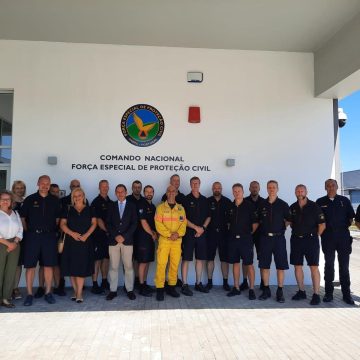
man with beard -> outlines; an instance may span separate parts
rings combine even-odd
[[[314,292],[310,304],[315,305],[321,304],[319,295],[320,287],[319,257],[320,251],[319,239],[325,228],[325,217],[319,206],[314,202],[307,198],[307,189],[305,185],[300,184],[295,187],[295,194],[297,201],[290,206],[292,234],[290,241],[291,246],[290,263],[294,265],[295,275],[299,289],[297,293],[291,299],[296,300],[306,299],[306,293],[304,287],[303,258],[306,258],[307,264],[310,268]]]
[[[137,208],[140,225],[134,239],[134,257],[138,264],[139,279],[140,287],[139,293],[142,295],[147,297],[152,296],[152,290],[146,283],[150,262],[154,262],[155,242],[157,239],[157,233],[155,227],[155,216],[156,208],[152,202],[154,195],[154,188],[150,185],[144,186],[144,199],[138,204]]]
[[[249,186],[249,190],[250,194],[248,197],[245,197],[245,200],[250,201],[255,207],[257,214],[261,205],[265,199],[259,195],[260,189],[260,185],[258,181],[252,181]],[[260,233],[259,228],[255,231],[253,235],[253,239],[256,250],[257,255],[257,259],[259,260],[260,248]],[[243,282],[240,286],[241,291],[248,289],[248,283],[247,279],[248,275],[246,266],[243,266]],[[263,287],[263,282],[261,278],[260,288],[262,291]],[[261,277],[261,271],[260,273],[260,279]]]
[[[207,233],[207,240],[208,244],[207,249],[207,263],[208,283],[206,287],[209,291],[212,287],[212,280],[214,269],[214,261],[216,254],[216,250],[218,247],[219,256],[221,263],[221,269],[223,277],[223,289],[230,292],[230,288],[228,284],[229,265],[227,261],[226,236],[227,236],[227,225],[226,218],[228,210],[231,205],[231,200],[222,195],[222,186],[220,182],[213,182],[212,188],[213,196],[208,198],[210,209],[210,214],[211,220],[208,226]]]
[[[322,248],[325,258],[325,272],[324,276],[325,284],[325,295],[323,299],[324,302],[333,302],[333,293],[334,287],[333,283],[335,270],[334,272],[335,253],[337,252],[339,267],[340,283],[344,302],[350,305],[354,305],[354,301],[351,295],[350,285],[349,262],[352,249],[352,237],[350,236],[349,227],[352,223],[355,214],[349,199],[343,196],[337,194],[338,185],[336,180],[332,179],[328,179],[325,183],[325,187],[327,195],[316,200],[316,202],[321,208],[325,216],[326,224],[326,228],[321,237]]]

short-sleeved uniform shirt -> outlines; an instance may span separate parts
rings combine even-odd
[[[272,204],[267,199],[261,203],[259,208],[258,213],[260,228],[260,232],[265,235],[269,233],[278,234],[282,234],[285,232],[286,228],[284,220],[289,221],[291,220],[291,216],[289,206],[286,202],[279,198],[277,198]]]
[[[228,211],[229,235],[231,239],[236,238],[237,234],[239,236],[250,235],[251,237],[252,232],[252,228],[253,224],[258,223],[258,218],[256,210],[253,204],[248,201],[244,199],[240,205],[236,205],[234,200],[231,205]]]
[[[321,236],[322,246],[323,251],[325,254],[328,250],[332,251],[336,248],[339,251],[344,251],[350,254],[351,252],[352,237],[351,239],[349,228],[355,215],[354,210],[349,199],[340,195],[336,195],[332,200],[327,196],[319,198],[316,202],[320,207],[324,214],[326,222],[326,227]]]
[[[290,257],[290,263],[294,265],[303,265],[303,260],[305,256],[308,266],[318,266],[320,249],[318,233],[318,225],[325,223],[325,218],[319,206],[314,202],[308,199],[306,204],[301,208],[298,202],[293,203],[290,207],[292,230],[292,235],[290,241],[291,248]]]
[[[156,208],[154,204],[149,202],[145,199],[141,200],[143,201],[138,202],[137,207],[138,218],[140,224],[134,238],[134,256],[136,260],[140,263],[148,263],[154,261],[155,243],[151,235],[146,232],[141,224],[141,220],[146,220],[148,224],[152,231],[156,231],[155,224],[155,218]]]
[[[322,237],[329,238],[333,238],[343,234],[349,234],[349,227],[353,218],[355,217],[355,213],[353,208],[349,199],[345,197],[340,195],[336,195],[332,200],[327,196],[319,198],[316,202],[320,207],[324,214],[326,222],[326,228],[323,233]]]
[[[223,195],[219,200],[216,200],[214,196],[208,198],[210,210],[210,214],[211,220],[207,228],[208,232],[208,237],[211,238],[211,236],[217,233],[221,233],[223,234],[227,232],[227,221],[228,211],[232,204],[231,200]]]
[[[227,248],[228,249],[227,254],[228,262],[233,264],[238,262],[242,259],[244,265],[251,265],[253,262],[253,247],[252,232],[253,224],[259,223],[256,210],[253,204],[246,200],[243,200],[238,206],[234,201],[228,211],[229,234]]]
[[[272,256],[274,256],[275,265],[277,270],[284,270],[288,269],[288,265],[286,244],[286,240],[284,234],[286,229],[285,220],[290,222],[291,218],[290,210],[288,204],[280,198],[276,198],[274,202],[270,203],[268,198],[263,202],[261,204],[258,212],[260,227],[260,248],[261,250],[259,256],[259,268],[269,269],[272,261]]]
[[[231,200],[222,195],[218,201],[214,196],[208,198],[210,208],[210,212],[211,220],[208,226],[207,231],[207,243],[208,261],[214,261],[216,254],[216,250],[218,247],[219,256],[221,262],[226,262],[227,251],[226,247],[227,227],[227,214],[228,210],[231,205]]]
[[[95,260],[101,260],[105,258],[109,258],[108,249],[108,240],[107,233],[98,226],[94,232],[94,242]],[[111,201],[109,197],[104,198],[100,194],[92,201],[91,206],[97,219],[102,219],[106,224],[107,212],[108,208]]]
[[[198,198],[194,197],[195,196],[191,193],[185,197],[183,205],[185,209],[187,220],[198,226],[202,226],[207,218],[211,216],[210,211],[208,199],[204,196],[200,194]],[[191,229],[193,236],[195,231]]]
[[[194,197],[193,193],[189,193],[185,198],[183,205],[184,206],[187,220],[198,226],[202,226],[207,218],[210,217],[210,211],[208,199],[204,196],[200,194],[198,198]],[[194,249],[196,259],[201,260],[207,260],[207,248],[206,231],[199,237],[195,237],[195,231],[188,227],[185,235],[182,242],[182,252],[183,260],[192,261]]]
[[[308,199],[306,204],[301,208],[298,202],[293,203],[290,207],[291,218],[292,230],[292,234],[299,236],[302,236],[310,234],[317,234],[318,229],[318,225],[325,223],[325,218],[323,213],[320,207],[314,202]]]
[[[151,229],[151,230],[156,231],[155,227],[155,223],[154,216],[155,218],[156,209],[155,205],[153,203],[149,203],[147,200],[143,199],[142,201],[138,203],[137,208],[138,215],[139,221],[144,220],[146,220]],[[138,238],[143,237],[147,238],[149,237],[152,239],[150,235],[144,230],[142,226],[140,226],[140,229],[138,233]]]
[[[27,228],[28,231],[31,232],[38,230],[53,232],[57,231],[56,219],[60,217],[61,211],[61,207],[59,199],[49,193],[46,197],[42,197],[38,192],[28,196],[24,201],[23,205],[20,210],[20,216],[26,220]]]

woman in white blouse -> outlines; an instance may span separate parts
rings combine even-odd
[[[12,209],[12,192],[6,191],[0,191],[0,295],[1,305],[8,308],[16,307],[10,300],[13,288],[16,269],[18,261],[20,250],[19,242],[21,241],[23,234],[23,229],[20,217],[18,213]]]

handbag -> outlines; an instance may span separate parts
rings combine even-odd
[[[64,245],[66,234],[63,232],[62,232],[58,240],[57,247],[58,245],[58,253],[61,254],[62,254],[64,249]]]
[[[66,234],[65,232],[61,232],[61,234],[58,240],[57,247],[58,245],[58,253],[61,254],[63,253],[65,240],[66,236]],[[68,206],[67,217],[68,217],[70,209],[70,206]]]

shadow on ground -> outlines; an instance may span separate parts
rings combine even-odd
[[[12,309],[0,308],[1,313],[75,312],[119,311],[175,310],[173,309],[186,310],[208,309],[211,310],[234,309],[248,310],[255,309],[276,309],[281,311],[283,309],[303,309],[350,308],[357,309],[359,304],[352,306],[348,305],[342,301],[342,294],[340,288],[335,288],[334,295],[334,301],[331,303],[322,303],[316,307],[309,304],[312,294],[312,287],[306,287],[307,299],[299,301],[294,301],[290,299],[297,291],[297,286],[284,286],[285,303],[281,304],[275,301],[276,286],[271,286],[272,298],[265,301],[255,300],[251,302],[248,298],[248,291],[241,292],[241,295],[230,298],[226,296],[226,292],[220,286],[215,286],[208,294],[199,293],[194,291],[194,296],[188,297],[182,295],[178,298],[172,298],[169,296],[165,296],[165,301],[161,302],[156,301],[154,293],[150,299],[137,294],[136,300],[132,301],[128,299],[122,288],[118,288],[118,296],[111,301],[106,301],[105,295],[95,295],[90,292],[90,288],[86,288],[84,292],[84,303],[78,304],[69,299],[73,291],[69,288],[66,289],[68,295],[63,297],[55,296],[57,303],[52,305],[45,302],[44,298],[36,299],[31,307],[25,307],[23,304],[23,299],[14,301],[16,307]],[[353,297],[356,302],[360,302],[360,296],[353,294]],[[258,288],[255,288],[256,295],[259,296],[261,292]],[[324,293],[323,287],[321,290],[321,299]],[[22,289],[23,297],[26,289]]]

